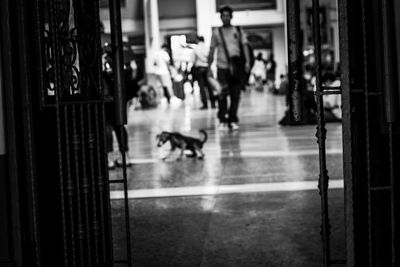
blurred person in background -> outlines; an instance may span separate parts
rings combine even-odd
[[[125,125],[121,128],[116,122],[116,110],[114,98],[114,79],[115,79],[112,67],[113,66],[112,59],[112,54],[108,51],[103,52],[102,61],[103,68],[104,88],[105,93],[107,100],[105,106],[106,132],[106,138],[108,157],[108,165],[109,169],[113,169],[117,166],[122,166],[122,158],[121,154],[125,152],[126,162],[127,167],[133,164],[129,154],[129,137]],[[119,150],[121,153],[117,159],[113,160],[112,155],[113,150],[114,152],[113,137],[113,131],[114,131],[118,142]],[[122,142],[122,137],[124,137],[125,143]],[[127,104],[127,98],[126,100],[125,104]]]
[[[267,85],[270,92],[276,91],[275,90],[275,84],[276,66],[276,62],[274,59],[274,55],[272,52],[271,55],[270,53],[266,62],[266,73]]]
[[[222,87],[222,91],[219,95],[218,100],[218,111],[217,115],[220,123],[218,128],[222,130],[228,129],[235,130],[239,129],[239,124],[238,111],[240,99],[240,94],[243,87],[243,79],[250,70],[250,58],[247,43],[247,39],[244,32],[240,27],[236,27],[231,24],[233,13],[231,6],[223,6],[219,11],[223,25],[213,30],[211,40],[210,50],[208,58],[209,72],[211,72],[210,67],[214,60],[214,53],[217,49],[217,78]],[[230,98],[230,104],[228,108],[228,97]]]
[[[127,105],[128,110],[134,103],[133,104],[133,99],[137,100],[139,96],[140,86],[143,84],[144,74],[143,70],[137,65],[136,60],[133,59],[128,62],[124,64],[124,68],[126,92],[126,96],[128,104]]]
[[[280,77],[279,85],[277,86],[277,90],[275,92],[276,94],[281,95],[287,95],[289,90],[289,86],[288,75],[286,74],[281,74]]]
[[[154,57],[154,61],[155,73],[157,78],[157,82],[161,85],[161,90],[158,91],[158,95],[162,96],[163,95],[166,97],[168,104],[177,105],[182,102],[175,96],[173,89],[171,74],[171,60],[170,56],[168,52],[168,44],[163,44],[160,50],[155,53]]]
[[[341,121],[342,117],[341,102],[341,95],[339,94],[330,94],[328,95],[324,95],[323,98],[323,105],[325,112],[325,117],[327,122],[334,121]],[[332,72],[327,72],[323,75],[322,79],[323,85],[327,87],[338,88],[340,88],[341,83],[338,75],[334,75],[336,74]]]
[[[203,36],[197,36],[197,46],[194,48],[192,56],[193,67],[193,72],[194,78],[198,83],[200,90],[200,94],[202,105],[200,109],[208,109],[208,100],[210,100],[211,109],[216,107],[215,103],[216,101],[212,88],[208,84],[207,80],[208,70],[208,60],[209,50],[207,46],[205,45]]]
[[[266,69],[265,62],[263,58],[263,54],[262,53],[258,53],[255,59],[254,64],[251,71],[251,75],[253,75],[254,79],[255,89],[258,91],[263,91],[264,88],[263,87],[264,80],[266,79]]]

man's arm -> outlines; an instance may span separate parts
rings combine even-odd
[[[250,72],[250,67],[251,69],[250,62],[250,53],[247,45],[245,43],[243,46],[245,59],[246,61],[245,66],[245,70],[247,73]]]
[[[196,60],[197,55],[196,54],[196,48],[194,48],[191,54],[190,62],[194,65],[194,64]]]
[[[247,73],[250,72],[250,67],[251,69],[250,62],[250,52],[248,48],[247,42],[247,37],[245,33],[244,33],[242,29],[240,29],[241,35],[241,39],[243,51],[245,59],[245,70]]]

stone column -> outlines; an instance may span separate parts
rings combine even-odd
[[[196,5],[197,17],[196,15],[197,23],[197,33],[205,38],[205,43],[208,45],[211,39],[211,29],[215,11],[215,1],[205,0],[196,0]]]
[[[288,35],[287,28],[287,15],[286,4],[286,0],[281,0],[283,1],[277,1],[282,3],[282,11],[284,18],[284,41],[285,47],[284,45],[285,51],[285,67],[284,69],[286,74],[288,71],[288,48],[287,33]]]
[[[153,71],[153,58],[154,52],[160,49],[160,44],[161,46],[160,39],[159,21],[158,8],[158,0],[144,0],[144,17],[145,39],[145,46],[146,56],[145,61],[147,74],[152,73]]]

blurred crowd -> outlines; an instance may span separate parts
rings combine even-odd
[[[222,25],[213,30],[210,45],[206,44],[203,36],[197,36],[194,43],[179,42],[176,44],[166,43],[161,46],[159,50],[148,56],[151,60],[151,70],[146,70],[147,74],[152,73],[153,79],[149,79],[150,75],[144,75],[144,71],[137,62],[134,52],[128,47],[124,49],[124,79],[126,91],[126,104],[128,109],[132,106],[143,109],[154,108],[161,104],[173,107],[179,107],[183,104],[187,94],[193,94],[199,104],[191,107],[202,109],[217,109],[217,116],[220,130],[239,130],[239,120],[238,111],[241,91],[267,92],[276,95],[286,96],[288,109],[279,123],[283,125],[316,124],[318,114],[315,94],[316,86],[315,59],[312,48],[304,51],[304,60],[303,69],[301,103],[302,120],[294,122],[290,118],[289,102],[290,98],[289,82],[287,73],[280,73],[277,80],[277,65],[272,52],[263,53],[259,51],[254,51],[247,39],[246,33],[240,27],[231,25],[233,10],[228,6],[224,6],[220,10]],[[113,65],[110,46],[105,44],[103,57],[104,89],[110,100],[106,105],[107,141],[109,154],[113,152],[113,133],[114,131],[121,152],[125,153],[128,165],[131,164],[128,143],[128,136],[125,128],[115,124],[115,107],[112,97],[114,93],[114,82]],[[329,88],[340,88],[340,66],[334,66],[332,51],[324,50],[322,63],[322,86]],[[339,94],[332,94],[323,96],[323,103],[326,122],[341,121],[341,99]],[[185,51],[186,56],[180,58],[173,55],[172,47]],[[114,160],[109,160],[109,169],[122,164],[121,158]]]

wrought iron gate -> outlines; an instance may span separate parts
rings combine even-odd
[[[102,73],[102,53],[100,29],[99,6],[98,0],[83,1],[73,0],[36,0],[33,7],[34,13],[31,18],[35,21],[35,48],[36,54],[32,57],[37,65],[36,80],[40,91],[32,93],[34,100],[32,104],[34,111],[33,121],[36,137],[37,152],[35,156],[37,164],[37,203],[38,215],[35,221],[38,233],[37,265],[50,266],[112,266],[114,262],[111,215],[106,147],[105,96]],[[115,19],[112,25],[114,68],[116,72],[114,95],[117,109],[117,123],[121,128],[126,122],[126,108],[123,100],[124,94],[122,71],[122,51],[119,1],[110,1],[111,17]],[[123,153],[124,178],[113,183],[123,183],[125,194],[125,218],[127,242],[127,260],[119,261],[132,266],[131,254],[127,190],[126,161]]]
[[[347,88],[346,93],[349,98],[349,118],[351,127],[358,136],[348,136],[354,150],[350,156],[354,161],[362,162],[362,165],[350,164],[347,170],[351,171],[352,195],[353,216],[349,218],[354,236],[354,243],[348,242],[352,263],[362,266],[399,266],[398,232],[399,228],[398,198],[399,186],[397,181],[400,176],[400,171],[398,167],[400,146],[398,139],[399,133],[399,77],[396,73],[399,71],[400,55],[398,51],[400,43],[399,34],[400,27],[398,18],[400,13],[400,7],[398,1],[381,0],[377,1],[341,1],[341,16],[346,16],[347,20],[342,22],[344,40],[342,48],[349,52],[343,59],[349,72],[342,76]]]
[[[316,63],[316,90],[315,95],[318,112],[317,134],[319,149],[319,161],[320,165],[319,184],[321,199],[321,231],[323,247],[323,267],[341,263],[350,266],[398,266],[399,262],[399,211],[399,186],[398,179],[400,175],[399,157],[400,145],[399,139],[400,93],[399,87],[400,55],[400,2],[390,0],[368,1],[364,0],[356,1],[338,0],[340,45],[341,88],[326,88],[321,82],[321,46],[319,6],[319,0],[312,0],[313,35]],[[346,261],[330,259],[330,226],[328,208],[328,191],[329,179],[326,167],[326,156],[325,147],[326,131],[322,97],[329,94],[342,94],[343,127],[344,194],[346,199],[344,204],[346,235]],[[299,21],[300,11],[299,0],[287,0],[289,67],[293,119],[300,119],[302,109],[298,99],[301,94],[301,43]]]
[[[340,259],[332,259],[330,253],[330,229],[331,227],[329,219],[328,204],[328,195],[329,179],[326,160],[326,148],[325,143],[327,134],[323,103],[323,95],[340,94],[342,89],[323,86],[322,81],[321,46],[320,11],[319,0],[312,0],[312,20],[313,40],[315,60],[314,69],[315,67],[315,85],[316,89],[314,93],[317,107],[317,130],[316,134],[319,151],[319,173],[318,186],[321,199],[321,229],[323,260],[323,266],[330,266],[333,264],[345,264],[347,261]],[[287,0],[288,49],[289,57],[289,77],[290,99],[289,106],[291,110],[291,119],[295,121],[301,121],[303,114],[303,95],[304,91],[303,76],[303,60],[302,41],[300,25],[300,0]]]

